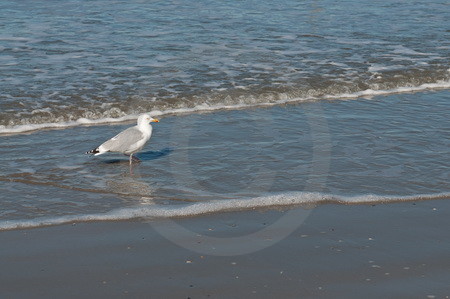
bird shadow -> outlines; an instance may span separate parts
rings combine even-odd
[[[174,151],[172,148],[166,148],[156,151],[150,151],[142,152],[134,156],[138,158],[142,161],[148,161],[158,159],[165,156],[169,155],[170,153]],[[128,163],[129,163],[129,159],[107,159],[109,160],[104,160],[103,163],[107,164]]]
[[[142,152],[136,155],[140,160],[145,161],[153,160],[158,159],[165,156],[169,155],[170,153],[174,151],[174,149],[172,148],[167,148],[169,147],[156,151],[152,151]]]

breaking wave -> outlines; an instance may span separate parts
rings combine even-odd
[[[106,109],[97,108],[99,111],[93,111],[87,108],[79,107],[72,107],[63,111],[57,107],[26,113],[22,112],[14,115],[2,115],[0,125],[0,134],[15,134],[46,129],[68,128],[83,125],[95,125],[128,122],[136,119],[140,113],[149,113],[154,116],[172,115],[219,110],[229,110],[303,102],[324,100],[351,99],[399,93],[410,93],[431,90],[446,89],[450,88],[450,80],[445,80],[439,80],[435,82],[416,85],[412,82],[399,86],[392,86],[389,82],[373,84],[364,89],[359,89],[356,83],[349,84],[332,84],[323,88],[315,89],[308,88],[302,89],[294,89],[290,88],[282,89],[262,90],[256,93],[243,87],[232,90],[216,91],[206,96],[193,96],[161,101],[155,101],[139,97],[131,99],[125,103],[116,103],[114,108]],[[141,107],[135,110],[129,107]],[[108,104],[103,106],[112,106]]]

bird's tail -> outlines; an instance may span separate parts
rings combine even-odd
[[[99,153],[99,148],[95,148],[97,149],[93,149],[91,150],[86,152],[85,154],[87,154],[94,155]]]

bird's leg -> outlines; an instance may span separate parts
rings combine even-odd
[[[130,169],[130,175],[133,175],[133,166],[131,162],[131,159],[130,161],[129,167]]]
[[[140,162],[142,161],[138,158],[134,156],[132,155],[134,154],[130,154],[129,157],[130,164],[132,164],[133,160],[135,162]]]

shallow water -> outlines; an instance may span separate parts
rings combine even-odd
[[[130,167],[126,156],[108,154],[96,157],[88,157],[83,153],[127,126],[97,126],[45,131],[25,135],[3,136],[0,151],[0,163],[2,187],[0,225],[3,229],[73,221],[125,219],[140,217],[162,217],[193,216],[213,212],[275,206],[313,205],[328,202],[357,203],[450,198],[449,175],[450,123],[446,109],[450,98],[449,91],[423,93],[403,94],[345,101],[333,101],[261,108],[167,117],[154,126],[154,134],[149,144],[138,156],[143,162]]]
[[[193,1],[92,1],[64,0],[50,4],[40,1],[8,1],[0,2],[0,19],[7,21],[0,24],[0,71],[3,75],[0,84],[0,133],[29,131],[37,128],[73,126],[88,122],[114,121],[133,118],[140,113],[150,111],[156,114],[187,111],[270,104],[280,102],[343,97],[363,92],[374,93],[392,90],[411,90],[450,86],[450,60],[449,33],[446,26],[450,17],[447,1],[339,1],[296,1],[290,0],[249,2]]]
[[[89,220],[189,216],[221,211],[304,204],[309,207],[326,202],[359,203],[449,198],[449,123],[450,53],[448,23],[450,11],[446,1],[314,1],[296,1],[292,0],[224,3],[216,1],[89,1],[69,0],[52,3],[7,0],[0,5],[0,41],[0,205],[0,229]],[[126,157],[110,155],[89,158],[83,154],[134,122],[137,115],[144,112],[159,116],[163,122],[154,125],[154,134],[149,145],[138,155],[144,161],[130,168]],[[110,122],[117,125],[85,126]]]

